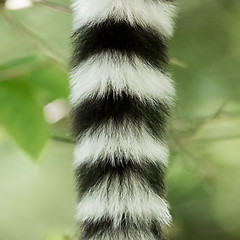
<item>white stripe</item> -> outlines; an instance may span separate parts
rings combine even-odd
[[[129,0],[128,0],[72,0],[72,6],[74,17],[74,21],[73,25],[74,31],[87,24],[89,25],[101,22],[105,20],[109,17],[113,18],[117,20],[124,20],[128,21],[131,25],[138,24],[147,27],[151,26],[158,30],[162,34],[167,37],[171,36],[174,29],[173,25],[174,21],[173,19],[175,15],[175,7],[172,3],[164,1]]]
[[[155,69],[146,64],[137,57],[130,61],[128,57],[121,57],[105,53],[93,57],[81,64],[80,66],[73,69],[70,77],[71,93],[70,97],[72,105],[77,105],[85,99],[94,95],[100,97],[104,96],[110,87],[117,93],[124,91],[129,94],[137,97],[141,100],[153,101],[154,99],[158,99],[172,105],[175,92],[173,81],[167,74],[163,74],[160,70]]]
[[[123,229],[116,231],[113,233],[111,229],[107,229],[109,230],[103,231],[102,230],[101,235],[98,234],[88,239],[91,240],[130,240],[128,239],[135,240],[156,240],[156,237],[153,233],[141,231],[142,230],[137,230],[137,231],[134,229],[130,231],[124,231],[124,229]]]
[[[143,223],[149,223],[155,219],[160,222],[161,225],[169,225],[171,220],[167,202],[151,190],[146,188],[147,184],[142,180],[133,175],[129,175],[126,179],[121,179],[121,186],[119,178],[111,179],[110,183],[107,177],[100,187],[96,188],[85,195],[80,202],[77,208],[77,219],[80,221],[90,220],[91,221],[97,221],[110,218],[113,222],[113,226],[117,228],[120,226],[122,218],[125,214],[129,217],[131,221],[137,225]]]
[[[93,164],[101,158],[109,160],[114,166],[114,164],[117,156],[123,157],[130,160],[135,162],[141,164],[142,160],[143,162],[150,161],[154,163],[160,163],[167,166],[168,162],[168,158],[169,152],[167,146],[163,142],[156,139],[150,135],[147,131],[144,126],[135,126],[129,122],[125,123],[121,126],[119,125],[109,123],[103,126],[97,130],[91,135],[89,131],[85,134],[81,138],[75,149],[74,156],[75,160],[74,164],[75,168],[84,163]]]

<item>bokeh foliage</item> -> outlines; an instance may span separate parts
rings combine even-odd
[[[235,0],[178,0],[179,10],[175,36],[170,45],[171,71],[176,83],[178,96],[169,127],[168,141],[171,151],[170,167],[167,180],[169,188],[169,197],[174,221],[173,226],[169,231],[170,239],[187,240],[209,239],[214,240],[238,240],[240,236],[240,197],[239,184],[240,155],[239,151],[240,141],[240,45],[240,2]],[[0,148],[1,155],[0,166],[0,192],[4,195],[0,199],[1,212],[0,219],[0,230],[3,239],[10,240],[24,239],[29,240],[63,240],[74,239],[76,228],[73,217],[74,213],[73,175],[71,167],[73,145],[68,142],[69,134],[67,117],[54,124],[47,123],[43,113],[44,106],[57,99],[62,99],[67,102],[68,93],[67,65],[70,51],[71,17],[67,0],[51,0],[51,4],[37,3],[26,9],[11,12],[1,8],[0,21]],[[38,164],[32,164],[30,159],[38,159]]]

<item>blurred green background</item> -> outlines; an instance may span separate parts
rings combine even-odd
[[[0,223],[1,240],[63,240],[72,239],[77,229],[74,219],[75,196],[74,191],[74,180],[72,166],[72,155],[73,145],[69,141],[69,129],[67,97],[68,93],[67,65],[70,50],[71,18],[67,0],[53,0],[36,2],[31,7],[13,11],[7,10],[1,0],[0,19]],[[169,126],[168,142],[171,150],[171,155],[167,180],[169,200],[173,217],[173,226],[169,231],[169,239],[174,240],[240,240],[240,234],[240,80],[240,0],[178,0],[179,8],[176,33],[170,44],[171,68],[178,95],[175,108]]]

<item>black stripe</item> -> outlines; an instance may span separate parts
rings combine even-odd
[[[123,188],[128,187],[129,194],[131,194],[132,184],[132,180],[137,180],[146,191],[150,189],[163,198],[165,196],[164,173],[164,167],[160,164],[148,162],[147,158],[141,165],[134,163],[128,159],[116,157],[115,164],[111,163],[109,159],[99,159],[98,162],[92,165],[87,163],[80,165],[76,171],[77,185],[80,199],[85,193],[95,189],[103,184],[103,181],[107,182],[107,186],[103,186],[107,189],[106,196],[111,198],[108,192],[112,189],[112,183],[119,179],[119,193],[121,193]],[[125,185],[127,182],[127,186]]]
[[[148,127],[151,134],[158,138],[163,137],[165,132],[166,121],[169,111],[169,107],[161,101],[157,100],[153,103],[147,102],[142,102],[135,96],[130,96],[123,92],[119,95],[114,95],[112,91],[101,98],[95,96],[87,99],[82,102],[76,107],[72,110],[73,128],[73,136],[78,139],[85,130],[91,129],[92,133],[94,134],[97,128],[101,127],[103,124],[107,124],[110,120],[117,126],[122,124],[125,122],[130,122],[134,124],[139,127],[142,123],[143,124]]]
[[[107,51],[111,53],[115,53],[117,51],[121,52],[121,54],[126,55],[131,59],[134,54],[140,57],[150,64],[156,67],[163,69],[168,62],[167,52],[167,48],[165,43],[165,39],[155,30],[149,27],[145,29],[141,26],[136,24],[134,27],[124,20],[116,21],[110,18],[103,22],[90,26],[89,24],[82,27],[73,34],[73,42],[74,50],[72,62],[73,67],[77,66],[81,62],[92,56],[94,54],[101,53]]]
[[[136,239],[140,238],[141,233],[145,233],[146,237],[153,238],[157,240],[162,240],[163,238],[161,227],[159,223],[155,220],[149,223],[144,223],[139,222],[138,225],[135,224],[130,221],[129,221],[127,216],[123,216],[121,221],[121,225],[118,228],[114,227],[113,222],[111,219],[103,219],[98,222],[93,222],[85,221],[82,226],[83,227],[82,236],[81,240],[87,240],[92,238],[93,237],[98,236],[99,239],[104,239],[103,236],[109,237],[108,239],[118,240],[122,240],[121,236],[124,236],[125,239]]]

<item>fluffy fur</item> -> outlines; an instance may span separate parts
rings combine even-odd
[[[92,25],[96,23],[100,23],[105,21],[108,17],[112,17],[118,21],[124,20],[128,22],[133,26],[137,24],[147,28],[150,26],[158,30],[162,34],[167,37],[171,36],[173,32],[173,17],[175,14],[175,7],[172,1],[150,0],[108,0],[74,0],[72,4],[73,11],[74,15],[74,30],[77,30],[81,27],[85,25]]]
[[[76,105],[83,101],[87,98],[96,95],[100,97],[104,96],[108,90],[110,85],[116,95],[124,91],[133,96],[137,96],[140,101],[147,101],[151,102],[155,99],[172,104],[175,93],[173,82],[167,73],[164,74],[160,69],[157,69],[145,64],[143,61],[135,56],[132,60],[125,56],[120,56],[116,54],[113,56],[106,52],[106,53],[96,56],[90,58],[72,70],[70,78],[71,78],[71,101],[72,105]]]
[[[122,219],[125,216],[132,224],[139,225],[150,222],[154,220],[162,224],[169,224],[171,219],[168,209],[168,205],[163,199],[153,192],[146,189],[147,183],[141,182],[140,179],[129,176],[122,183],[123,187],[119,188],[120,182],[118,178],[114,179],[109,186],[108,178],[102,182],[102,185],[85,195],[83,197],[77,208],[78,211],[77,218],[82,221],[90,220],[96,222],[108,218],[113,220],[113,227],[117,228],[121,225]]]
[[[74,157],[74,163],[79,203],[77,209],[77,219],[81,225],[81,240],[162,240],[164,236],[162,231],[164,227],[169,225],[171,220],[168,203],[165,199],[164,175],[168,162],[168,149],[164,140],[168,115],[172,106],[175,93],[173,82],[167,70],[168,61],[166,40],[173,34],[173,18],[175,10],[173,1],[161,0],[74,0],[72,3],[74,22],[72,67],[70,79],[73,128],[74,137],[77,142]]]
[[[76,147],[74,155],[75,160],[74,164],[76,168],[82,163],[88,161],[91,163],[95,163],[100,157],[106,158],[114,164],[115,160],[115,156],[120,156],[140,164],[147,161],[154,162],[160,162],[166,166],[167,164],[168,153],[168,149],[164,143],[164,142],[151,136],[144,128],[128,125],[124,127],[114,127],[110,124],[92,134],[89,130],[81,137]]]

